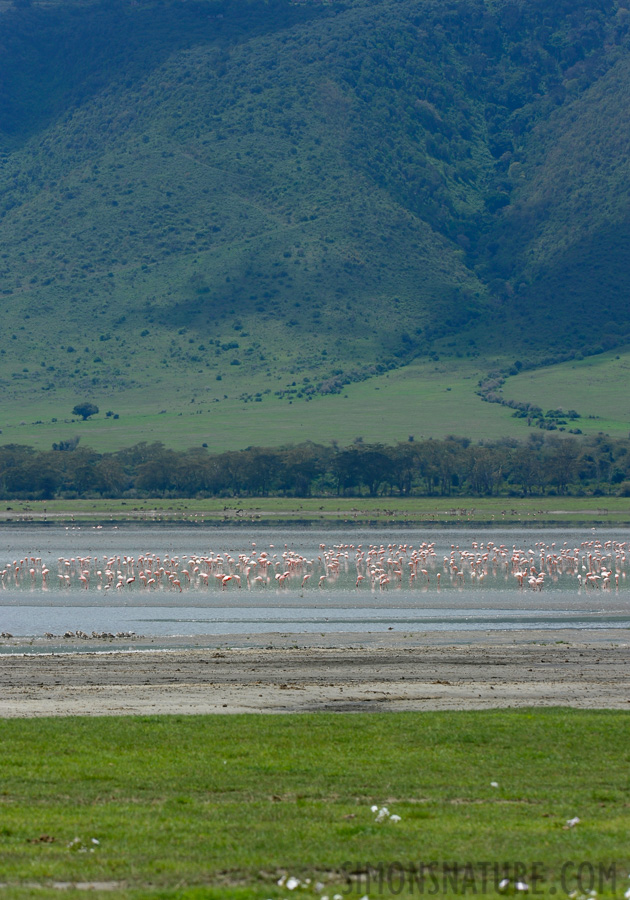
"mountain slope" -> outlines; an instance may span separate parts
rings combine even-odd
[[[294,365],[328,381],[347,368],[386,364],[413,347],[413,335],[430,323],[477,313],[473,293],[483,291],[454,248],[348,162],[334,85],[325,70],[331,48],[296,62],[288,51],[284,66],[278,61],[278,34],[272,39],[256,37],[220,50],[214,41],[175,54],[140,84],[100,93],[98,102],[88,101],[10,158],[5,172],[5,212],[0,231],[6,254],[3,283],[18,319],[30,315],[29,327],[6,347],[5,363],[36,353],[47,335],[46,371],[27,374],[57,388],[74,377],[83,390],[126,376],[128,367],[137,381],[140,369],[129,356],[140,354],[144,365],[183,368],[200,363],[214,375],[236,359],[253,374],[269,370],[269,353],[289,372]],[[287,44],[304,42],[304,27],[282,29]],[[239,339],[262,325],[265,341]],[[82,353],[80,365],[66,355],[68,346]],[[138,350],[126,348],[146,330]],[[54,378],[46,376],[53,354]],[[195,353],[185,353],[193,339]]]
[[[622,338],[630,315],[627,253],[628,11],[614,0],[518,4],[510,0],[378,0],[326,4],[252,1],[111,3],[77,2],[22,5],[1,14],[0,132],[4,155],[0,178],[0,274],[5,324],[0,340],[0,375],[6,403],[19,405],[33,389],[45,391],[52,413],[65,408],[71,395],[103,402],[120,392],[146,390],[146,403],[157,413],[179,390],[212,401],[230,397],[306,399],[423,356],[497,354],[530,361],[578,352]]]
[[[622,334],[630,338],[630,305],[628,294],[630,279],[630,205],[627,187],[630,183],[630,112],[627,104],[619,104],[619,97],[630,96],[630,60],[625,56],[571,104],[563,106],[536,128],[527,158],[510,166],[514,187],[514,200],[503,216],[494,265],[513,278],[517,298],[513,305],[522,318],[534,316],[552,328],[560,328],[574,346],[614,345]]]

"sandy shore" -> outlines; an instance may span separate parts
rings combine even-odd
[[[625,632],[605,631],[444,633],[417,635],[329,635],[325,641],[302,635],[253,635],[248,640],[249,646],[230,647],[230,640],[222,639],[221,646],[208,646],[208,638],[186,639],[187,648],[173,639],[167,647],[145,640],[133,649],[104,645],[99,641],[75,642],[59,648],[38,640],[23,647],[18,641],[2,642],[0,658],[0,717],[83,715],[242,713],[246,712],[283,713],[322,711],[446,710],[530,706],[630,709],[630,636]]]

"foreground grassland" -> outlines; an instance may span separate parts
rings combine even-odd
[[[509,711],[336,716],[332,715],[10,720],[2,722],[3,765],[0,798],[0,869],[6,898],[51,895],[53,882],[109,883],[117,897],[277,898],[315,895],[313,883],[321,881],[324,895],[364,896],[366,867],[380,864],[395,877],[370,886],[369,896],[393,896],[401,884],[395,867],[429,862],[470,864],[480,893],[483,863],[524,867],[522,878],[531,880],[532,866],[543,876],[535,890],[544,896],[592,889],[605,896],[621,896],[626,889],[630,858],[627,836],[630,825],[628,714],[602,711]],[[313,884],[293,892],[275,883],[284,874]],[[371,805],[386,805],[401,821],[376,822]],[[439,884],[440,896],[456,893],[452,886]],[[351,884],[344,880],[348,871],[360,872]],[[486,892],[495,895],[492,875]],[[576,881],[577,867],[582,864],[582,881]]]
[[[582,525],[630,525],[630,499],[617,497],[581,498],[572,497],[490,498],[396,497],[366,498],[274,498],[215,498],[193,499],[3,501],[0,505],[0,522],[63,522],[84,523],[169,521],[196,524],[210,523],[243,525],[300,523],[342,525],[376,524],[381,525],[447,525],[453,527],[475,525]]]

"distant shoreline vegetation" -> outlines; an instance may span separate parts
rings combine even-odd
[[[442,440],[409,440],[393,445],[369,444],[358,438],[348,447],[307,443],[276,448],[252,447],[236,451],[213,453],[206,447],[178,451],[166,448],[162,443],[142,443],[116,452],[102,453],[79,446],[79,439],[60,442],[47,452],[14,443],[0,447],[0,500],[30,500],[118,498],[283,497],[335,496],[339,497],[506,496],[592,496],[615,495],[630,498],[630,439],[611,439],[603,435],[579,438],[535,432],[525,443],[510,439],[474,443],[466,438],[452,436]]]

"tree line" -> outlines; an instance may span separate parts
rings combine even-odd
[[[615,494],[630,497],[630,439],[612,439],[603,435],[579,438],[535,433],[525,443],[510,439],[474,443],[466,438],[451,437],[441,440],[406,441],[391,445],[363,442],[360,438],[348,447],[307,443],[276,448],[250,447],[244,450],[213,453],[204,447],[180,451],[167,448],[161,443],[143,443],[116,452],[102,453],[79,446],[79,439],[65,440],[44,451],[13,443],[0,447],[0,499],[196,497],[279,496],[487,496]]]

